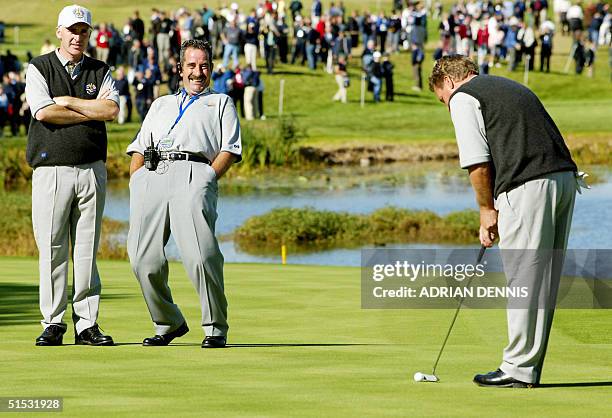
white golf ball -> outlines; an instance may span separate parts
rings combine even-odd
[[[423,379],[424,375],[420,372],[418,372],[414,374],[414,380],[415,382],[419,382]]]

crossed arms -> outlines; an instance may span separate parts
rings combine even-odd
[[[112,90],[106,89],[94,100],[83,99],[67,96],[56,97],[52,100],[56,103],[45,107],[36,112],[35,117],[37,120],[53,124],[62,125],[74,124],[92,120],[99,121],[105,121],[112,120],[117,116],[119,109],[116,103],[112,100],[108,99]]]

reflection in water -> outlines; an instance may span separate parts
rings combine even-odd
[[[221,190],[218,207],[217,235],[229,234],[249,217],[263,214],[277,207],[312,207],[318,210],[344,211],[356,213],[368,213],[383,207],[390,206],[420,210],[430,210],[442,215],[465,209],[476,209],[475,199],[465,172],[457,167],[456,163],[391,164],[359,168],[340,168],[315,170],[307,173],[274,173],[247,179],[240,178],[228,180]],[[569,244],[570,248],[612,248],[612,237],[607,231],[612,231],[612,172],[606,169],[591,168],[603,181],[577,197],[572,230]],[[299,255],[289,254],[289,262],[294,264],[347,265],[360,266],[360,249],[338,249],[329,251]],[[129,219],[129,194],[126,181],[109,184],[105,215],[113,219],[124,220]],[[280,262],[280,251],[278,257],[259,257],[236,251],[233,242],[222,242],[221,247],[227,262]],[[167,251],[168,257],[179,258],[176,246],[171,238]],[[399,248],[423,248],[442,247],[421,244],[393,246]]]

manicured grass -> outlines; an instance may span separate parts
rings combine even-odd
[[[257,128],[270,123],[278,114],[279,80],[285,79],[284,112],[295,115],[298,123],[308,131],[309,136],[304,143],[322,147],[335,147],[347,145],[373,145],[383,143],[406,143],[440,141],[453,141],[454,135],[453,128],[447,111],[427,89],[419,93],[410,90],[413,84],[409,53],[391,57],[395,65],[396,102],[375,105],[368,91],[365,109],[359,105],[360,63],[357,57],[349,66],[352,82],[348,95],[349,105],[333,103],[331,99],[337,87],[334,78],[320,70],[312,72],[301,66],[277,65],[277,74],[263,77],[266,86],[265,106],[268,122],[256,121],[249,124]],[[608,115],[612,102],[606,48],[599,49],[594,78],[563,73],[570,46],[569,38],[558,35],[555,40],[551,74],[530,73],[529,84],[541,98],[562,132],[567,136],[589,138],[600,136],[609,138],[612,134]],[[23,3],[14,2],[3,6],[3,17],[7,23],[7,46],[23,58],[27,49],[37,54],[45,37],[54,40],[54,28],[60,4],[43,0]],[[139,8],[143,19],[148,23],[150,8],[175,9],[185,5],[184,0],[140,1],[137,6],[117,0],[104,1],[98,0],[85,3],[93,12],[95,22],[105,21],[114,22],[117,28],[121,28],[134,9]],[[110,129],[110,141],[123,151],[140,126],[134,123],[123,127]],[[432,64],[432,54],[438,39],[437,30],[438,22],[431,20],[429,26],[429,38],[427,58],[423,66],[423,75],[426,79]],[[354,8],[375,10],[379,6],[389,12],[392,1],[345,1],[348,11]],[[519,81],[523,79],[522,66],[514,73],[509,73],[505,68],[493,69],[493,74],[511,77]],[[14,47],[12,27],[15,23],[21,25],[20,45]],[[238,1],[243,7],[252,7],[255,2],[250,0]],[[307,1],[303,3],[308,8],[311,2]]]
[[[360,310],[360,271],[354,268],[259,265],[227,265],[226,286],[230,304],[230,349],[202,351],[198,299],[180,264],[171,264],[173,294],[190,324],[191,332],[170,347],[146,348],[139,345],[143,337],[152,335],[152,326],[138,286],[127,262],[101,262],[100,267],[104,285],[100,324],[121,346],[100,348],[76,346],[36,348],[33,340],[40,332],[37,296],[37,265],[35,259],[0,258],[0,309],[2,376],[0,392],[4,396],[64,396],[64,416],[299,416],[604,416],[609,414],[612,339],[608,311],[558,310],[552,332],[543,383],[561,385],[533,390],[502,390],[478,388],[470,382],[474,373],[496,368],[506,339],[504,310],[466,310],[461,313],[438,369],[440,384],[414,383],[411,376],[417,371],[429,372],[453,312],[449,310]],[[607,385],[580,386],[562,385],[608,381]],[[69,331],[64,341],[70,344],[74,335]]]

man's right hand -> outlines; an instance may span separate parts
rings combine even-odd
[[[498,213],[495,209],[490,209],[480,208],[480,228],[479,233],[480,241],[482,245],[488,248],[492,247],[494,242],[498,236],[498,229],[497,225]]]
[[[134,152],[132,155],[132,157],[130,165],[130,177],[132,176],[134,172],[144,165],[144,156],[141,154]]]

